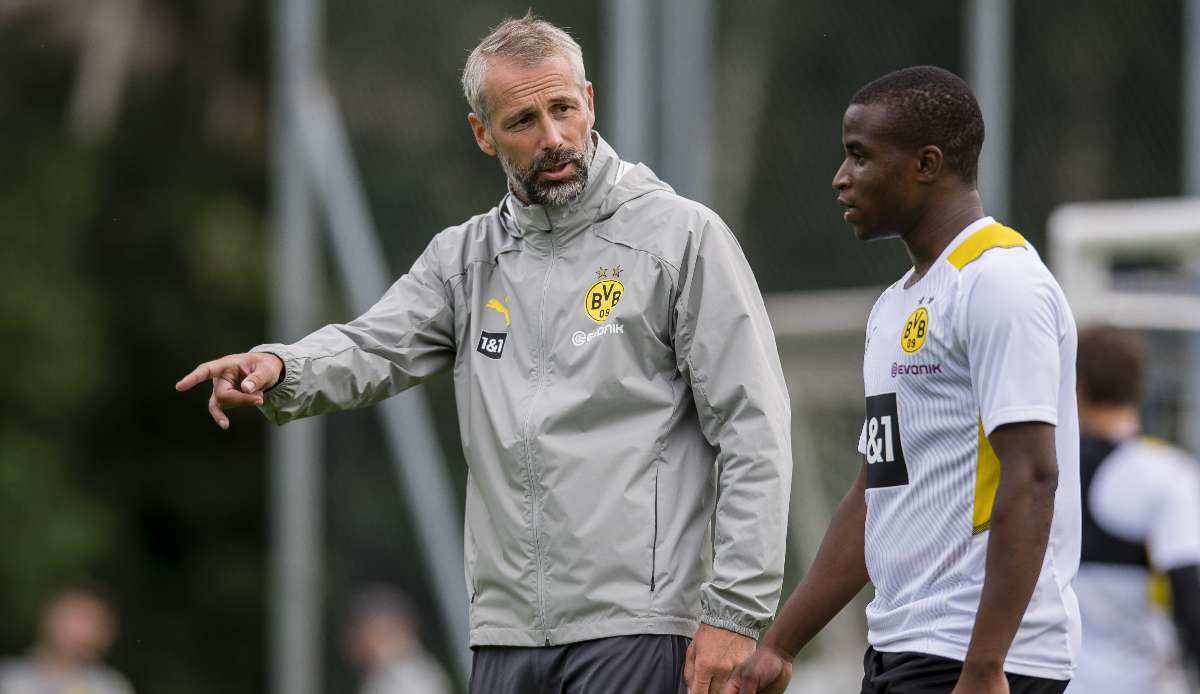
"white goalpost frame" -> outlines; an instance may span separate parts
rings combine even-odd
[[[1054,271],[1069,301],[1078,324],[1101,322],[1132,329],[1195,333],[1189,340],[1187,362],[1183,371],[1181,444],[1195,452],[1200,450],[1200,425],[1193,424],[1200,415],[1200,197],[1189,197],[1068,204],[1055,209],[1048,220],[1048,243]],[[1114,285],[1113,263],[1122,259],[1139,260],[1163,259],[1173,262],[1188,278],[1183,291],[1175,292],[1122,290]]]
[[[1129,328],[1163,330],[1200,331],[1200,292],[1180,293],[1122,291],[1112,286],[1111,262],[1124,258],[1147,259],[1156,257],[1180,262],[1186,272],[1200,272],[1200,197],[1070,204],[1059,207],[1049,217],[1048,234],[1053,270],[1069,300],[1078,323],[1099,320]]]

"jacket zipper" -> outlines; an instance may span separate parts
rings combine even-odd
[[[546,622],[543,588],[543,571],[538,524],[538,501],[532,459],[532,413],[542,389],[545,375],[544,320],[545,307],[552,271],[556,257],[556,247],[552,229],[547,233],[550,243],[551,253],[543,283],[538,322],[538,360],[537,379],[527,412],[525,421],[526,469],[530,485],[531,500],[533,507],[531,511],[531,523],[534,537],[536,588],[538,607],[538,615],[542,630],[545,644],[550,646],[550,639]]]

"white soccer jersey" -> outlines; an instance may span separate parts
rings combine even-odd
[[[1086,552],[1075,583],[1083,619],[1083,650],[1078,671],[1068,690],[1072,694],[1126,694],[1131,691],[1158,694],[1184,694],[1190,690],[1181,663],[1176,631],[1164,603],[1155,599],[1150,569],[1164,573],[1176,568],[1200,564],[1200,471],[1195,462],[1177,448],[1137,438],[1120,443],[1096,468],[1089,488],[1085,489],[1091,518],[1103,533],[1130,547],[1139,546],[1143,562],[1108,561],[1104,538],[1098,538],[1095,552]]]
[[[1061,680],[1071,678],[1080,651],[1079,609],[1071,587],[1080,552],[1079,439],[1075,394],[1076,327],[1062,291],[1033,248],[1019,234],[988,217],[971,224],[955,238],[924,276],[906,288],[912,270],[881,294],[868,319],[864,365],[866,416],[859,446],[867,465],[866,564],[877,595],[867,608],[870,644],[882,652],[910,651],[963,660],[971,636],[984,579],[991,513],[1000,475],[1000,463],[986,436],[1002,424],[1033,421],[1055,424],[1059,480],[1049,544],[1037,586],[1004,666],[1009,673]]]

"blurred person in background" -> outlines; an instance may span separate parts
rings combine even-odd
[[[422,647],[418,625],[409,602],[403,595],[387,587],[376,585],[362,590],[355,598],[348,616],[345,632],[345,652],[347,660],[365,676],[359,694],[450,694],[454,691],[446,674],[438,662]]]
[[[53,594],[42,609],[39,637],[26,658],[0,662],[0,694],[134,694],[131,686],[122,675],[104,665],[101,661],[115,639],[118,626],[112,603],[101,588],[80,582],[66,586]]]
[[[975,181],[985,132],[981,109],[966,82],[937,66],[916,66],[889,73],[864,86],[852,97],[842,119],[843,160],[831,182],[857,239],[901,238],[913,267],[880,295],[867,320],[864,361],[865,417],[857,448],[864,458],[858,477],[836,511],[813,564],[750,660],[740,666],[724,694],[783,693],[797,653],[870,581],[876,594],[867,609],[869,647],[864,657],[863,694],[1062,694],[1073,673],[1081,647],[1078,605],[1070,584],[1078,566],[1080,535],[1077,416],[1075,394],[1076,326],[1063,292],[1033,247],[1017,232],[986,216]]]
[[[1083,649],[1078,672],[1068,691],[1074,694],[1126,694],[1130,692],[1177,694],[1196,691],[1189,686],[1182,661],[1184,654],[1194,664],[1200,654],[1200,471],[1195,460],[1176,447],[1141,435],[1140,406],[1150,346],[1138,334],[1099,324],[1080,333],[1078,362],[1083,528],[1081,566],[1075,585],[1083,618]]]
[[[422,256],[371,310],[349,324],[327,326],[291,345],[271,344],[202,364],[176,385],[182,391],[211,379],[210,415],[224,429],[230,424],[225,409],[254,404],[274,423],[374,403],[444,372],[453,371],[464,451],[468,462],[465,551],[473,659],[471,691],[480,694],[536,694],[543,692],[677,694],[686,682],[692,694],[716,693],[771,620],[781,591],[790,480],[790,403],[771,326],[755,279],[735,238],[715,212],[677,195],[647,167],[626,162],[594,131],[595,109],[580,47],[566,32],[531,15],[502,22],[471,52],[462,79],[473,137],[483,153],[498,157],[509,191],[493,209],[436,235]]]

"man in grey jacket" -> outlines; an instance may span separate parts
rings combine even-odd
[[[494,694],[638,692],[649,694],[680,692],[684,679],[692,694],[716,692],[774,615],[781,587],[790,474],[790,407],[772,331],[753,275],[734,237],[713,211],[677,195],[645,166],[625,163],[594,130],[593,87],[585,78],[581,49],[569,35],[530,15],[501,23],[470,54],[462,80],[479,149],[500,159],[510,191],[493,210],[438,233],[411,269],[369,311],[348,324],[327,326],[291,345],[271,344],[202,364],[176,386],[182,391],[211,378],[210,414],[227,429],[226,408],[255,404],[274,422],[367,405],[447,371],[453,371],[464,452],[469,466],[466,508],[466,568],[474,665],[470,691]]]

